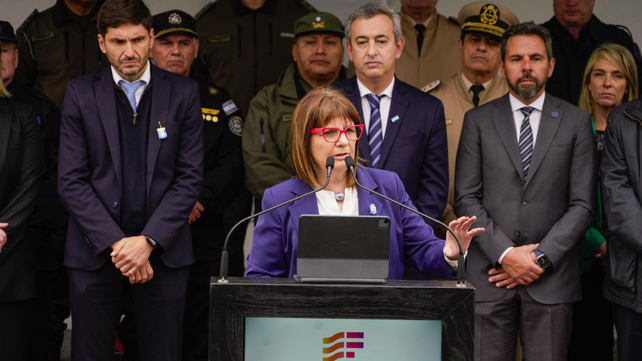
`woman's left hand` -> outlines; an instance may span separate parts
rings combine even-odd
[[[473,237],[481,233],[486,229],[480,228],[469,229],[476,220],[475,216],[471,217],[461,217],[449,223],[449,227],[453,230],[461,242],[462,252],[465,254]],[[450,232],[447,232],[446,240],[446,244],[444,248],[444,255],[451,260],[458,260],[459,248],[456,240]]]

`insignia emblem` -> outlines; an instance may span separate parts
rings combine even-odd
[[[553,118],[557,118],[559,117],[559,113],[555,111],[554,112],[553,111],[551,115]]]
[[[440,80],[436,80],[428,84],[421,88],[421,90],[425,92],[429,92],[436,88],[441,84]]]
[[[313,27],[314,28],[324,28],[324,26],[325,22],[314,22],[312,23]]]
[[[377,210],[375,205],[374,204],[370,204],[369,209],[371,215],[375,215],[377,214]]]
[[[498,22],[500,13],[499,9],[494,5],[492,4],[486,4],[482,9],[480,13],[480,20],[482,23],[490,25],[494,25]]]
[[[169,21],[170,24],[175,25],[181,24],[182,20],[180,16],[176,13],[172,13],[169,17],[168,21]]]
[[[318,15],[315,20],[316,22],[320,22],[321,20],[321,19]]]
[[[243,126],[243,122],[240,116],[234,116],[229,119],[228,126],[230,131],[234,134],[238,136],[242,136]]]
[[[391,120],[392,123],[395,123],[401,118],[397,115],[395,115]]]
[[[227,116],[237,111],[238,109],[233,100],[226,101],[228,102],[223,103],[223,109]]]

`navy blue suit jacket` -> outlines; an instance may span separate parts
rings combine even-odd
[[[445,260],[443,250],[445,242],[435,236],[431,227],[426,224],[420,216],[383,199],[359,187],[358,192],[358,201],[359,215],[366,217],[370,215],[370,210],[373,205],[377,216],[388,216],[391,220],[391,229],[389,253],[389,272],[388,279],[402,279],[406,262],[413,265],[427,278],[453,278]],[[247,260],[246,277],[292,277],[297,271],[297,257],[299,217],[305,214],[319,214],[317,198],[313,195],[260,216],[255,229],[252,248]],[[357,174],[360,183],[366,187],[381,193],[406,205],[414,208],[398,176],[390,172],[359,167]],[[311,191],[312,187],[294,178],[267,189],[263,198],[263,210]]]
[[[440,100],[413,87],[395,78],[390,112],[381,152],[381,159],[376,167],[397,173],[413,203],[419,211],[439,220],[446,206],[449,184],[447,138],[443,105]],[[362,103],[356,76],[337,84],[338,88],[342,89],[358,111],[363,121]],[[370,166],[370,152],[366,134],[359,145],[359,157],[366,161],[361,165]],[[398,117],[395,122],[389,120]]]
[[[65,266],[87,270],[96,270],[109,260],[110,246],[126,236],[119,227],[123,177],[128,177],[122,172],[120,140],[114,81],[110,66],[96,72],[69,82],[67,86],[61,128],[58,190],[62,201],[70,215],[65,255]],[[146,183],[147,197],[147,221],[142,233],[151,237],[162,247],[161,260],[170,268],[186,266],[194,262],[188,219],[189,214],[197,199],[201,187],[203,167],[202,118],[198,86],[193,80],[161,70],[151,65],[151,81],[146,91],[152,91],[152,99],[147,152],[147,177],[141,181]],[[166,128],[167,138],[160,140],[156,130],[159,122]]]

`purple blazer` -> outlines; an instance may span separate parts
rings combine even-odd
[[[376,206],[378,216],[388,216],[391,220],[391,235],[389,255],[389,280],[403,279],[405,261],[410,261],[422,272],[430,278],[454,278],[450,273],[443,254],[445,241],[436,238],[431,227],[425,223],[421,217],[362,189],[358,189],[359,215],[370,216],[370,205]],[[255,228],[252,249],[247,260],[246,277],[292,277],[297,271],[297,248],[299,217],[304,214],[318,214],[317,200],[315,196],[310,196],[260,216]],[[357,176],[361,184],[413,208],[414,207],[400,179],[395,173],[383,170],[358,167]],[[311,187],[296,179],[291,179],[266,190],[262,204],[265,209],[311,191]]]

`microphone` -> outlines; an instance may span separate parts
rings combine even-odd
[[[333,157],[328,157],[326,161],[327,178],[325,184],[319,188],[277,205],[263,211],[247,217],[243,219],[234,225],[226,237],[221,255],[220,276],[217,282],[222,283],[227,283],[228,265],[228,245],[231,234],[242,224],[252,219],[288,204],[296,201],[316,193],[326,188],[329,183],[335,160]]]
[[[464,276],[464,255],[461,244],[459,239],[452,229],[442,222],[418,211],[399,202],[362,185],[358,182],[355,171],[355,160],[350,156],[346,156],[345,161],[346,167],[350,170],[356,185],[361,188],[374,194],[416,214],[422,217],[430,220],[440,225],[453,235],[458,245],[459,251],[457,277],[457,286],[463,286],[465,281]]]

